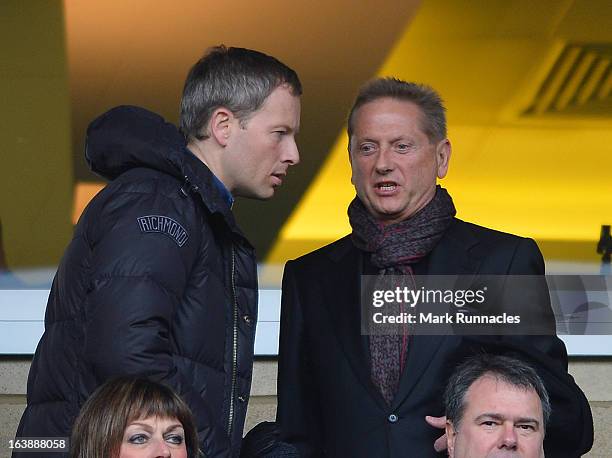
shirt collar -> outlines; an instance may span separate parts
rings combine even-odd
[[[211,171],[214,184],[220,193],[222,197],[227,203],[230,208],[232,208],[234,201],[234,199],[232,195],[219,178]]]

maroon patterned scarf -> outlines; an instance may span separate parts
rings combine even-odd
[[[451,197],[444,188],[437,186],[434,198],[424,207],[406,220],[386,226],[372,216],[357,196],[348,207],[349,220],[353,230],[351,239],[357,248],[371,254],[371,262],[385,275],[413,275],[412,265],[428,255],[437,244],[451,223],[456,211]],[[408,337],[406,327],[404,333],[396,335],[371,335],[369,341],[371,365],[371,378],[374,384],[380,391],[386,402],[390,405],[398,390],[401,375],[404,369],[406,358]]]

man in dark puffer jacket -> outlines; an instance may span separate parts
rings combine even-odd
[[[291,165],[300,161],[294,137],[299,128],[301,84],[295,72],[272,57],[254,51],[220,46],[210,50],[191,70],[186,81],[181,106],[181,132],[154,113],[135,107],[118,107],[97,118],[89,127],[86,156],[92,170],[112,182],[92,200],[82,215],[54,279],[46,311],[45,332],[37,348],[28,379],[28,404],[19,426],[16,437],[68,437],[81,405],[100,384],[119,375],[140,374],[170,385],[188,404],[196,417],[201,450],[208,457],[238,457],[250,389],[257,308],[257,276],[253,249],[237,226],[231,211],[234,196],[262,199],[271,198]]]

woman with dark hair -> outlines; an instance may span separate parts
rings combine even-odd
[[[130,377],[122,377],[105,383],[93,393],[83,406],[73,428],[71,442],[71,458],[137,458],[152,457],[193,458],[200,457],[197,434],[192,415],[186,404],[167,386],[144,378]]]

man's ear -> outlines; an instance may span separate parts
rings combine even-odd
[[[451,145],[449,139],[445,139],[437,143],[435,153],[436,157],[437,169],[437,175],[440,179],[445,177],[448,171],[449,164],[451,153]]]
[[[447,419],[445,430],[446,430],[447,444],[447,450],[449,458],[454,458],[454,447],[456,435],[456,431],[452,423]]]
[[[209,127],[210,135],[220,146],[226,146],[231,133],[234,116],[232,112],[226,108],[220,107],[213,112],[209,122]]]

